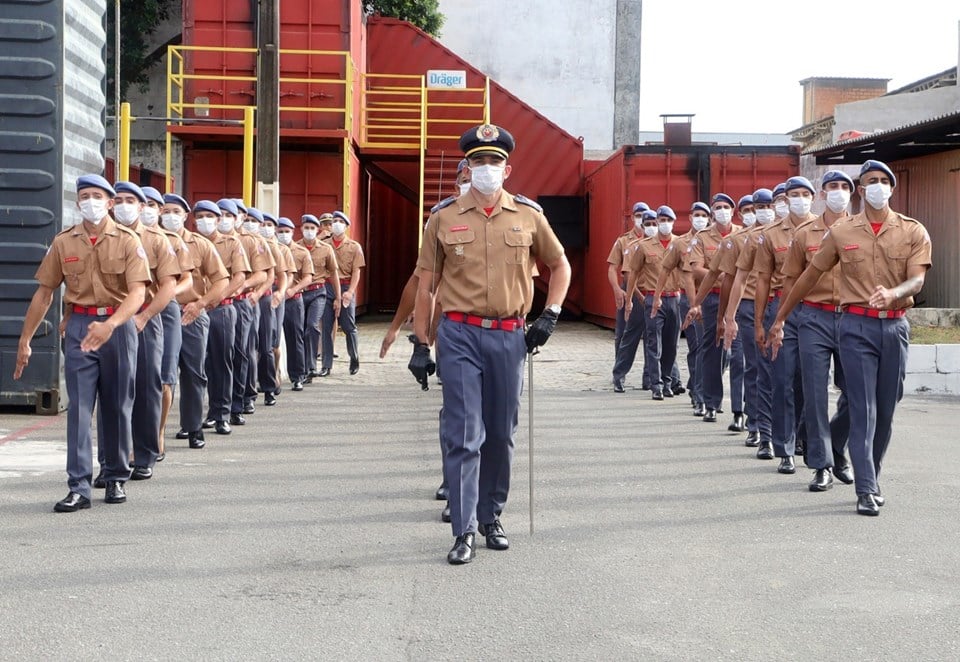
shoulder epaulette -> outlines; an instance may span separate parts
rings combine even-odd
[[[515,194],[514,198],[517,203],[523,204],[533,208],[537,211],[542,213],[543,209],[539,204],[520,194]]]
[[[443,200],[438,203],[431,208],[430,213],[434,213],[450,205],[457,199],[456,196],[451,196]]]
[[[125,226],[118,222],[114,224],[119,230],[128,234],[136,238],[140,242],[140,236],[133,230]]]
[[[897,213],[897,214],[901,220],[906,221],[917,223],[919,224],[921,222],[918,220],[900,213]]]

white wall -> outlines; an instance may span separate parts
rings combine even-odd
[[[546,0],[440,0],[440,10],[446,17],[439,41],[478,68],[574,136],[583,136],[585,149],[604,150],[613,148],[617,0],[565,0],[561,2]]]

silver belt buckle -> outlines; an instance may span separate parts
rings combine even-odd
[[[834,312],[837,314],[839,314],[843,312],[843,306],[835,306],[834,308]]]
[[[881,319],[887,319],[889,316],[890,311],[884,310],[880,310],[882,311],[878,311],[878,318]]]
[[[105,307],[98,307],[96,310],[96,314],[99,316],[104,316],[108,314],[108,309]]]
[[[485,329],[492,329],[494,326],[494,320],[486,318],[481,319],[481,327]]]

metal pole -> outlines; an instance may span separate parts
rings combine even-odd
[[[527,355],[528,369],[528,375],[527,386],[529,402],[528,403],[528,479],[529,501],[529,532],[532,537],[534,534],[534,405],[533,372],[533,354],[532,352]]]
[[[129,181],[130,157],[130,125],[132,120],[130,110],[130,105],[127,101],[120,104],[119,122],[118,120],[119,133],[117,171],[116,179],[119,181]]]
[[[120,24],[121,16],[120,0],[114,0],[114,103],[114,117],[119,116],[121,101],[120,68],[121,46],[120,48],[121,32]],[[121,128],[119,122],[115,122],[115,152],[119,162],[120,154]]]
[[[244,107],[243,134],[243,150],[242,193],[245,205],[254,205],[253,194],[253,174],[254,152],[254,107]]]
[[[279,62],[280,16],[280,0],[259,0],[258,58],[256,112],[257,131],[256,148],[256,173],[258,184],[255,204],[262,210],[277,213],[279,209],[279,94],[280,66]]]

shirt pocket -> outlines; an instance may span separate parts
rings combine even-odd
[[[519,231],[509,231],[504,234],[504,241],[507,247],[506,254],[506,262],[512,264],[523,265],[529,261],[533,240],[532,233]]]
[[[899,265],[909,258],[911,251],[911,246],[907,244],[896,244],[894,245],[885,247],[884,250],[885,255],[892,260],[896,260]]]
[[[859,276],[862,272],[865,259],[865,255],[860,251],[850,251],[842,250],[840,252],[841,272],[847,276]]]
[[[447,233],[443,238],[443,242],[446,246],[445,253],[445,259],[452,261],[453,264],[464,264],[473,250],[476,240],[476,233],[470,230]]]
[[[126,266],[125,260],[121,258],[105,258],[100,260],[100,271],[104,285],[110,289],[122,293],[126,293],[126,282],[125,278]]]
[[[76,277],[85,272],[87,268],[87,261],[81,258],[62,263],[62,268],[63,274],[66,276]]]

